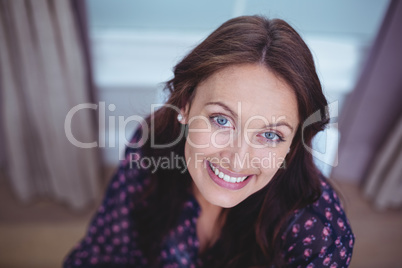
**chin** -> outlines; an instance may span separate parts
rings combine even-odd
[[[243,201],[245,199],[241,199],[233,198],[233,196],[227,196],[231,194],[218,193],[216,194],[204,197],[208,202],[214,205],[224,208],[230,208],[234,207]]]

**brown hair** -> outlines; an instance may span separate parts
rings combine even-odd
[[[311,53],[299,34],[283,20],[277,19],[269,20],[260,16],[244,16],[232,19],[224,23],[178,63],[174,70],[174,78],[167,82],[166,88],[171,92],[167,104],[180,108],[191,102],[198,84],[214,73],[228,66],[247,63],[264,65],[285,81],[294,90],[297,100],[300,123],[291,146],[292,150],[286,158],[287,167],[278,171],[268,185],[236,206],[225,211],[227,217],[221,232],[218,248],[213,248],[219,258],[208,259],[208,267],[235,267],[277,265],[282,265],[280,235],[291,212],[314,202],[320,195],[319,175],[312,160],[312,155],[303,148],[303,143],[311,147],[311,141],[315,134],[324,128],[327,122],[325,114],[327,103],[322,91]],[[166,170],[160,169],[152,175],[152,181],[145,196],[156,196],[146,209],[134,215],[139,223],[140,233],[139,241],[149,259],[156,259],[158,245],[168,231],[177,221],[183,203],[186,199],[191,180],[188,173],[183,175],[177,170]],[[177,111],[168,107],[162,107],[146,120],[154,122],[155,141],[159,144],[167,144],[177,139],[182,134],[183,128],[176,119]],[[152,149],[149,141],[143,146],[144,154],[150,156],[160,156],[169,155],[172,151],[180,156],[184,155],[185,136],[171,148]],[[315,111],[321,111],[324,119],[313,124],[302,130],[300,125]]]

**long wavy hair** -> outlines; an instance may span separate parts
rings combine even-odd
[[[158,144],[168,144],[174,141],[173,145],[166,148],[154,148],[149,138],[142,148],[144,156],[155,157],[168,156],[173,153],[184,158],[185,135],[183,135],[183,126],[177,120],[177,110],[170,107],[184,108],[187,103],[191,103],[199,84],[216,72],[229,66],[248,63],[263,65],[280,77],[293,89],[298,103],[299,125],[292,143],[290,152],[286,158],[286,168],[279,169],[272,179],[265,187],[234,207],[222,210],[226,217],[219,238],[219,246],[213,249],[217,257],[205,261],[205,267],[255,267],[271,265],[282,266],[284,262],[281,253],[281,234],[292,211],[312,203],[321,195],[319,176],[311,155],[303,146],[311,146],[311,141],[315,134],[323,129],[328,122],[326,114],[327,101],[324,96],[311,53],[306,44],[295,30],[283,20],[277,19],[270,20],[260,16],[243,16],[229,20],[223,24],[187,55],[174,67],[174,77],[166,83],[166,89],[171,93],[166,105],[147,118],[154,134],[152,141]],[[146,208],[135,213],[139,228],[139,243],[152,265],[157,265],[160,244],[164,237],[177,223],[183,204],[188,197],[188,193],[191,188],[191,178],[188,172],[183,174],[180,170],[170,169],[159,169],[151,175],[151,181],[142,198],[153,197]],[[316,111],[321,111],[321,119],[302,130],[302,123]]]

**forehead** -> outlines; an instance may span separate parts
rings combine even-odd
[[[296,97],[294,91],[278,76],[264,66],[256,64],[245,64],[243,65],[237,65],[228,67],[217,72],[204,81],[197,87],[196,94],[192,104],[193,106],[200,105],[204,105],[211,101],[220,101],[236,109],[239,102],[241,103],[242,113],[251,116],[255,115],[262,116],[270,120],[270,117],[274,117],[284,116],[289,120],[296,124],[298,123],[298,110]]]

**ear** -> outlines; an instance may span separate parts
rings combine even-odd
[[[181,116],[182,114],[182,119],[178,121],[182,124],[187,124],[188,122],[189,107],[190,107],[188,102],[185,107],[181,109],[180,110]]]

